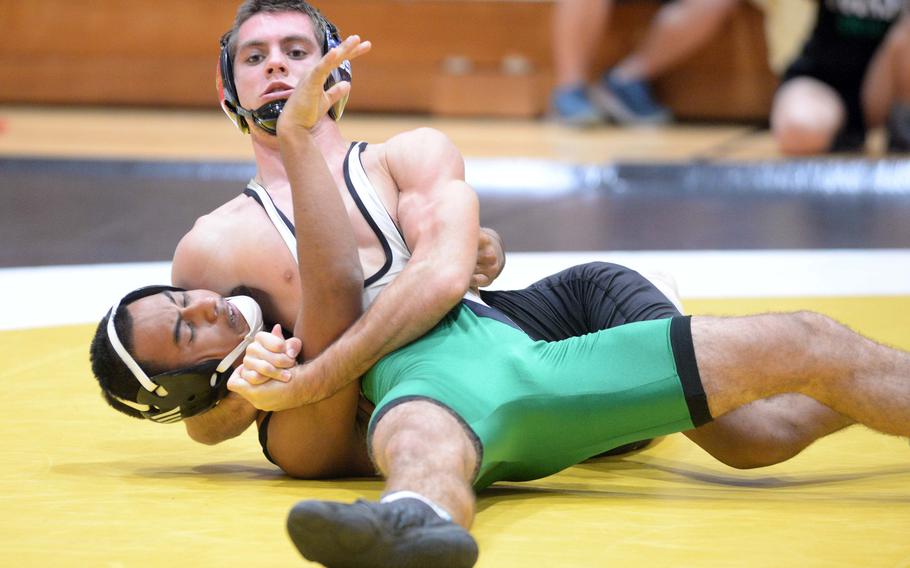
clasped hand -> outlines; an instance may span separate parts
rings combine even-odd
[[[328,396],[322,393],[321,382],[307,375],[308,366],[297,364],[297,357],[302,348],[301,339],[294,337],[286,340],[282,334],[280,325],[275,325],[271,332],[258,332],[253,343],[248,346],[241,366],[237,367],[228,381],[228,389],[242,396],[259,410],[272,411],[284,410],[320,400]]]

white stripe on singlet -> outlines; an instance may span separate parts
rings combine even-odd
[[[388,283],[403,270],[410,256],[410,252],[399,229],[386,209],[366,174],[360,159],[360,155],[367,143],[353,143],[344,162],[344,172],[347,189],[364,218],[376,235],[384,251],[386,258],[384,265],[372,275],[366,278],[364,286],[364,307],[368,306]],[[297,249],[296,240],[290,220],[282,216],[265,188],[254,180],[250,180],[246,188],[259,196],[258,200],[297,262]]]
[[[382,289],[402,271],[410,258],[411,253],[399,228],[392,218],[369,179],[362,164],[360,156],[367,145],[366,143],[354,143],[345,161],[345,179],[350,195],[357,205],[361,213],[378,238],[386,256],[386,263],[375,273],[366,279],[365,289],[366,305],[372,302]]]
[[[259,197],[258,201],[265,211],[290,251],[295,261],[299,262],[297,251],[296,238],[293,232],[293,228],[288,226],[280,214],[273,200],[264,187],[252,178],[248,183],[247,188],[256,193]]]
[[[392,218],[369,179],[361,162],[360,155],[367,146],[365,142],[353,144],[345,163],[345,179],[352,197],[357,204],[362,214],[377,235],[386,253],[386,265],[368,279],[365,294],[368,298],[364,305],[369,305],[387,284],[393,280],[404,268],[411,256],[410,250],[399,227]],[[486,305],[479,295],[468,290],[464,297],[482,305]]]

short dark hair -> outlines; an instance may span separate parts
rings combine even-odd
[[[117,400],[118,398],[136,402],[141,385],[115,351],[108,337],[107,330],[108,321],[111,316],[110,310],[99,323],[90,346],[90,358],[93,373],[99,384],[104,398],[112,408],[135,418],[144,418],[139,411]],[[130,304],[120,304],[114,323],[116,333],[125,349],[133,354],[133,321],[126,307]],[[148,362],[136,361],[149,377],[168,371]]]
[[[317,42],[320,47],[325,44],[325,30],[322,24],[325,19],[317,9],[304,0],[246,0],[238,9],[228,37],[228,49],[232,59],[236,56],[237,45],[236,40],[239,28],[249,19],[255,15],[261,13],[298,12],[308,15],[312,22]]]

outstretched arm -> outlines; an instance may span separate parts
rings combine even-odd
[[[324,349],[360,315],[362,308],[362,274],[356,244],[344,206],[324,159],[309,131],[335,100],[343,96],[350,87],[348,83],[338,83],[327,92],[322,89],[326,75],[344,59],[351,59],[369,50],[370,44],[352,35],[342,45],[326,54],[309,75],[302,79],[285,106],[278,124],[278,135],[281,155],[291,186],[297,237],[302,303],[295,327],[295,335],[303,340],[304,358],[312,357]],[[355,382],[318,403],[310,405],[289,404],[283,408],[301,407],[294,410],[298,434],[295,441],[301,454],[309,457],[306,464],[294,464],[294,474],[303,477],[322,477],[350,473],[361,449],[355,425],[360,386]],[[229,388],[263,408],[257,397],[259,393],[284,392],[282,383],[273,380],[258,384],[260,377],[255,370],[242,368],[229,380]],[[256,341],[260,346],[282,341],[262,332]],[[251,359],[249,351],[244,363]]]

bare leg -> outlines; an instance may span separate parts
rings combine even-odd
[[[712,415],[721,416],[750,402],[783,393],[800,393],[810,397],[851,419],[884,433],[910,437],[910,354],[883,346],[863,337],[825,316],[809,311],[790,314],[773,314],[739,318],[721,318],[699,317],[692,319],[692,334],[698,366]]]
[[[313,458],[314,449],[310,445],[302,443],[300,433],[305,428],[312,428],[312,415],[308,413],[306,407],[291,409],[273,413],[268,428],[268,449],[271,459],[289,475],[305,479],[311,479],[315,477],[329,477],[372,476],[376,474],[375,469],[368,456],[365,437],[367,419],[359,422],[356,431],[351,433],[353,440],[351,453],[333,467],[321,463]],[[317,467],[317,473],[313,473],[313,467]]]
[[[678,0],[662,7],[653,21],[642,44],[614,68],[617,76],[623,80],[650,81],[674,65],[686,59],[711,39],[738,4],[740,0]]]
[[[733,410],[705,425],[683,433],[715,458],[729,466],[743,469],[763,467],[786,461],[799,453],[817,439],[851,425],[853,421],[811,398],[794,392],[755,401]]]
[[[788,155],[806,155],[824,153],[830,148],[835,137],[846,121],[846,108],[840,97],[834,89],[818,80],[807,77],[798,77],[785,82],[775,95],[771,115],[771,126],[774,137],[781,152]]]
[[[851,425],[853,421],[811,398],[797,393],[789,393],[755,401],[732,411],[696,429],[683,432],[686,436],[719,461],[729,466],[742,469],[764,467],[785,461],[795,456],[816,440]],[[671,275],[660,272],[642,273],[683,313],[675,281]]]
[[[612,6],[612,0],[560,0],[554,9],[553,30],[553,53],[557,88],[575,86],[587,82],[596,48],[602,39],[608,16]]]
[[[395,406],[379,419],[373,432],[372,445],[374,460],[387,478],[386,491],[380,503],[359,500],[352,504],[321,501],[301,501],[288,515],[288,533],[303,557],[329,566],[468,568],[476,562],[478,554],[477,544],[467,531],[473,519],[475,500],[471,485],[478,456],[470,439],[458,421],[443,408],[425,401],[408,401]]]
[[[468,529],[473,521],[475,499],[471,484],[477,461],[476,450],[461,424],[446,410],[435,404],[423,401],[401,403],[380,419],[373,434],[372,449],[374,460],[386,479],[386,494],[404,490],[420,493],[447,511],[455,522]]]
[[[862,99],[867,122],[870,127],[880,126],[884,123],[892,105],[897,102],[910,103],[910,16],[905,15],[892,28],[871,62],[863,82]]]

